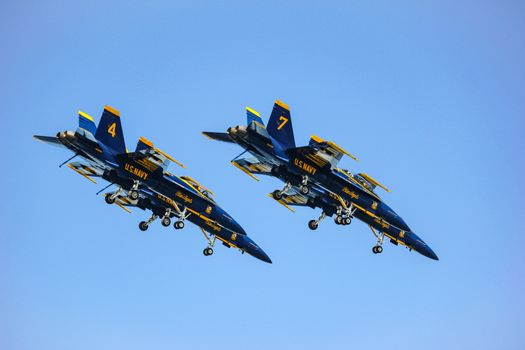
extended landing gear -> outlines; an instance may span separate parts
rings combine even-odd
[[[139,181],[138,180],[134,180],[134,183],[132,187],[128,193],[128,196],[133,200],[137,200],[139,197],[139,193],[138,189],[139,185]]]
[[[162,222],[161,220],[161,224],[165,227],[167,227],[171,225],[171,219],[168,217],[163,217]]]
[[[351,224],[352,219],[350,216],[340,215],[336,215],[335,219],[334,217],[334,222],[338,225],[347,225]]]
[[[154,213],[147,221],[141,221],[139,224],[139,229],[142,231],[146,231],[151,223],[158,218],[157,217]]]
[[[383,232],[377,233],[373,227],[371,226],[369,226],[372,232],[377,239],[377,244],[372,248],[372,252],[375,254],[379,254],[383,252],[383,249],[382,245],[384,241],[384,238],[385,236]]]
[[[114,204],[115,200],[115,199],[111,194],[110,196],[109,194],[105,196],[105,201],[106,203],[112,205],[110,204]]]
[[[372,248],[372,252],[375,254],[379,254],[382,253],[383,249],[381,245],[377,245]]]
[[[175,208],[177,212],[179,219],[174,223],[173,227],[178,230],[183,229],[185,225],[184,222],[184,220],[191,214],[187,214],[186,207],[183,208],[183,210],[179,210],[181,209],[175,203]]]
[[[167,208],[163,217],[161,221],[161,224],[165,227],[166,227],[170,226],[171,222],[170,215],[171,217],[171,208]]]
[[[301,185],[299,188],[300,193],[304,195],[309,195],[307,194],[311,191],[310,190],[308,186],[308,176],[306,175],[305,174],[302,178]]]
[[[326,216],[325,212],[323,211],[317,220],[311,220],[308,222],[308,226],[311,230],[315,230],[318,228],[319,224]]]
[[[275,190],[272,194],[273,198],[276,200],[281,200],[283,196],[292,186],[290,182],[286,182],[286,183],[283,189],[281,190]]]
[[[355,209],[351,203],[349,208],[344,202],[344,206],[342,205],[337,208],[336,215],[334,219],[334,222],[338,225],[350,225],[354,214],[356,210],[356,207]]]
[[[122,189],[120,186],[115,192],[111,194],[109,193],[108,192],[105,196],[105,202],[108,204],[114,204],[116,199],[122,191]]]
[[[208,247],[207,247],[203,250],[203,254],[206,256],[211,256],[213,253],[213,248],[215,244],[216,237],[215,236],[211,237],[201,228],[203,234],[208,242]]]

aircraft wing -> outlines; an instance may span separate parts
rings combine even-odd
[[[253,178],[258,181],[260,181],[252,174],[268,175],[272,175],[271,172],[272,166],[268,164],[261,162],[254,158],[244,158],[242,159],[238,159],[231,162],[233,165]]]
[[[327,163],[330,163],[332,167],[336,167],[338,163],[345,154],[356,161],[359,160],[354,156],[333,142],[324,140],[315,135],[312,135],[308,146],[304,148],[303,152],[309,153],[308,158],[315,163],[320,164],[321,166]],[[305,150],[309,148],[309,152]]]
[[[68,167],[84,177],[94,183],[96,183],[96,181],[91,177],[100,177],[103,175],[104,169],[97,167],[93,165],[87,164],[80,162],[72,162],[67,164]]]
[[[148,140],[142,137],[138,141],[136,149],[133,155],[135,158],[139,158],[138,162],[153,173],[158,167],[162,167],[164,171],[168,168],[170,161],[173,162],[182,167],[185,168],[184,165],[167,154],[159,149],[154,147],[152,142]]]

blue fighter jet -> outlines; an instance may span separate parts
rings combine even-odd
[[[163,226],[170,226],[172,218],[176,218],[175,229],[182,229],[186,219],[200,227],[209,245],[202,251],[205,256],[213,255],[213,246],[218,238],[225,246],[236,248],[270,264],[270,258],[258,245],[249,238],[241,226],[215,202],[210,191],[188,176],[176,176],[166,171],[170,161],[184,167],[182,164],[154,146],[149,140],[140,137],[135,152],[128,152],[125,145],[119,111],[106,105],[97,128],[92,117],[83,112],[79,112],[79,128],[75,131],[61,131],[55,137],[45,136],[33,136],[38,140],[51,144],[65,147],[73,152],[74,156],[62,163],[89,180],[96,183],[93,177],[99,177],[111,183],[98,193],[115,184],[118,190],[105,194],[105,200],[109,205],[114,203],[128,211],[130,206],[152,211],[152,215],[148,220],[140,222],[139,227],[144,232],[152,222],[160,217]],[[70,162],[74,157],[81,157],[82,161]]]
[[[365,173],[353,174],[337,166],[344,155],[358,159],[331,141],[326,141],[313,134],[307,146],[296,148],[290,110],[286,103],[276,100],[266,128],[259,113],[247,107],[247,126],[241,125],[228,128],[226,132],[202,132],[211,139],[240,145],[245,151],[231,161],[233,165],[255,179],[257,174],[272,176],[285,182],[284,188],[269,194],[278,202],[293,211],[292,206],[305,206],[322,209],[320,217],[308,223],[309,229],[316,230],[320,222],[327,216],[334,216],[335,224],[348,226],[355,217],[369,226],[378,243],[371,248],[374,254],[382,253],[385,236],[395,245],[402,245],[414,250],[431,259],[438,260],[437,256],[427,244],[413,232],[401,217],[382,201],[375,191],[378,186],[389,192],[387,188]],[[238,159],[246,152],[252,153],[253,157]]]

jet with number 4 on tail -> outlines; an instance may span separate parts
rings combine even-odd
[[[75,154],[63,163],[76,172],[94,183],[97,176],[111,183],[99,192],[102,192],[114,184],[118,189],[104,194],[106,203],[115,204],[127,211],[129,206],[152,211],[151,217],[139,224],[140,230],[145,231],[154,220],[160,218],[163,226],[170,226],[172,217],[176,219],[174,229],[183,229],[186,219],[200,228],[208,243],[203,252],[206,256],[212,255],[215,242],[219,240],[227,247],[236,248],[270,264],[270,259],[262,249],[249,238],[241,226],[214,201],[212,192],[188,176],[176,176],[166,171],[171,161],[184,168],[184,166],[164,152],[154,147],[150,141],[140,137],[134,152],[128,152],[125,145],[119,112],[110,106],[105,106],[100,122],[97,127],[92,117],[83,112],[79,112],[79,128],[75,131],[61,131],[55,137],[43,136],[33,136],[38,140],[50,144],[65,147]],[[71,161],[77,157],[83,161]]]
[[[276,177],[285,183],[284,188],[276,190],[269,195],[281,204],[293,211],[292,206],[304,206],[321,209],[320,217],[308,223],[309,229],[316,230],[320,222],[327,216],[333,216],[337,225],[349,225],[354,217],[367,224],[378,241],[372,250],[375,255],[383,251],[383,243],[386,237],[395,245],[402,245],[431,259],[438,260],[437,256],[427,244],[413,232],[401,217],[382,201],[374,190],[378,187],[390,192],[387,188],[367,174],[361,173],[353,174],[337,166],[344,155],[357,161],[355,157],[331,141],[324,140],[314,135],[306,146],[296,147],[290,110],[287,104],[276,100],[267,126],[265,126],[259,113],[247,107],[247,126],[241,125],[228,128],[226,132],[202,132],[211,139],[240,145],[245,151],[231,161],[233,165],[256,180],[258,174]],[[250,153],[253,157],[238,159],[246,152]]]

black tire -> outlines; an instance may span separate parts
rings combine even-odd
[[[308,223],[308,227],[312,230],[316,230],[318,227],[318,222],[317,224],[316,220],[310,220]]]
[[[208,256],[209,255],[208,252],[208,248],[205,248],[203,251],[203,255]]]
[[[111,194],[107,194],[105,197],[105,201],[106,203],[112,205],[110,204],[114,204],[115,200]]]
[[[211,248],[207,248],[208,250],[208,256],[214,255],[213,254],[213,249]]]
[[[183,229],[185,224],[184,223],[184,222],[179,220],[175,222],[174,225],[175,229]]]
[[[307,186],[301,186],[300,189],[299,188],[301,194],[306,195],[310,192],[309,187]]]
[[[283,196],[283,195],[280,190],[277,190],[273,191],[272,195],[275,200],[281,200]]]
[[[131,190],[129,194],[129,197],[133,200],[137,200],[139,197],[139,192],[136,190]]]
[[[378,254],[382,253],[383,249],[382,246],[377,246],[376,248],[377,254]]]
[[[336,221],[334,222],[338,225],[340,225],[344,222],[342,220],[344,219],[339,215],[337,215],[334,220]]]
[[[148,225],[145,221],[141,221],[139,224],[139,229],[142,231],[146,231],[148,229]]]
[[[171,219],[168,217],[164,217],[161,222],[161,224],[165,227],[166,227],[170,226],[171,222]]]
[[[344,219],[344,224],[346,225],[350,225],[351,223],[351,218],[349,217],[345,218]]]

